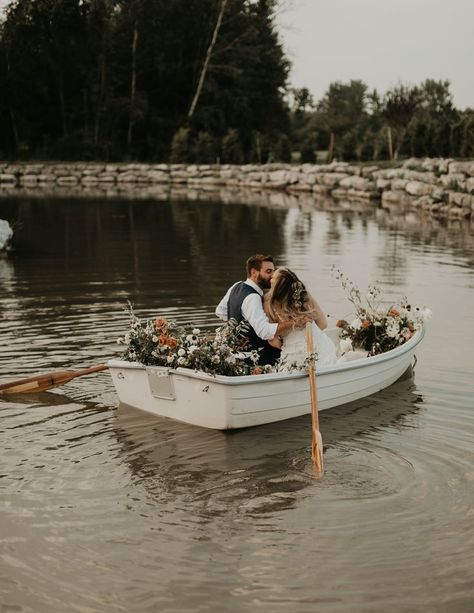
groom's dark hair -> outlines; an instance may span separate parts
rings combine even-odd
[[[256,255],[251,256],[247,259],[246,266],[247,276],[250,277],[250,273],[252,269],[260,271],[263,261],[269,261],[273,263],[273,256],[269,255],[256,254]]]

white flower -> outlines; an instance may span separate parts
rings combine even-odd
[[[198,347],[195,345],[191,345],[188,349],[188,353],[191,354],[198,350]]]
[[[170,365],[174,360],[174,357],[170,355],[168,356],[167,357],[167,361]]]
[[[192,330],[192,334],[195,335],[199,335],[201,331],[200,330],[199,328],[196,328]]]
[[[179,357],[177,361],[178,364],[180,365],[184,365],[186,363],[186,359],[183,357]]]
[[[120,344],[124,343],[124,339],[120,337],[121,338],[118,338],[116,342],[118,343],[116,344]]]
[[[341,339],[340,342],[340,348],[341,354],[344,354],[352,350],[352,343],[350,339]]]
[[[350,325],[354,330],[357,330],[361,328],[361,321],[359,318],[355,318]]]
[[[386,333],[390,338],[396,338],[398,335],[400,331],[400,327],[398,323],[399,322],[397,322],[391,318],[387,318]]]
[[[225,361],[229,364],[234,364],[236,363],[236,359],[234,355],[230,354],[226,359],[225,357]]]
[[[424,322],[427,319],[431,318],[432,314],[432,312],[430,308],[424,307],[421,312],[421,317]]]
[[[190,334],[186,336],[186,340],[190,342],[192,342],[194,338],[194,335]]]
[[[128,344],[130,343],[131,336],[130,333],[126,333],[124,339],[125,343]]]
[[[215,364],[218,364],[220,361],[220,356],[216,355],[215,355],[211,358],[211,362]]]
[[[158,337],[155,335],[152,336],[152,341],[156,343],[158,342]]]
[[[186,355],[186,351],[182,348],[180,348],[177,353],[178,353],[178,356],[182,357]]]

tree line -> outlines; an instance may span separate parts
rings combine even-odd
[[[275,25],[276,0],[14,0],[5,8],[0,24],[0,159],[137,160],[191,163],[232,163],[280,161],[314,161],[322,150],[325,156],[350,160],[391,159],[404,155],[445,155],[474,158],[474,110],[455,110],[447,82],[428,81],[417,87],[399,85],[382,97],[360,81],[331,84],[321,101],[314,101],[307,89],[289,90],[288,81],[290,67]]]
[[[426,79],[422,84],[414,86],[400,83],[382,95],[376,90],[371,91],[363,81],[353,80],[348,83],[335,82],[331,84],[322,99],[315,102],[307,88],[293,90],[291,121],[293,140],[300,154],[301,161],[310,162],[315,160],[316,150],[322,150],[329,161],[335,156],[340,159],[364,161],[385,159],[394,160],[400,157],[474,157],[474,109],[459,110],[454,107],[449,81]]]

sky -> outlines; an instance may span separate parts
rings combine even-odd
[[[383,93],[399,82],[417,84],[428,78],[449,80],[455,105],[459,108],[474,107],[474,0],[280,0],[281,7],[277,17],[277,26],[292,67],[290,82],[293,87],[308,87],[317,101],[322,96],[331,82],[361,79],[371,88]],[[7,4],[7,0],[0,0],[0,9]]]
[[[474,0],[281,0],[282,6],[277,17],[277,25],[292,66],[290,81],[293,87],[307,87],[318,101],[332,82],[361,79],[371,88],[383,93],[398,82],[418,84],[427,78],[449,80],[455,106],[461,109],[468,107],[474,108]]]

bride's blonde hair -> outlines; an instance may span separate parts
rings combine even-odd
[[[274,274],[274,282],[266,297],[268,312],[271,318],[275,321],[298,319],[302,315],[312,315],[315,311],[313,301],[307,291],[305,286],[295,273],[289,269],[284,267],[279,267]]]

